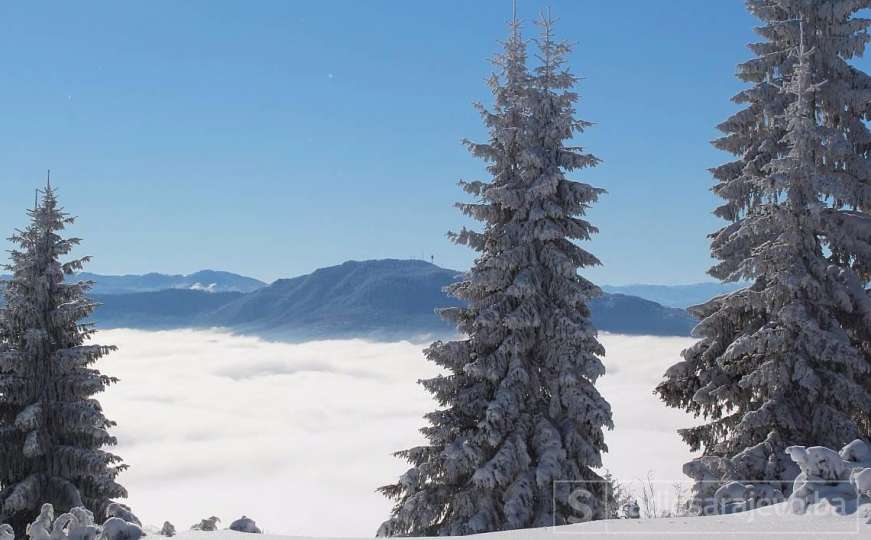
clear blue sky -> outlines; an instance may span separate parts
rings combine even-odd
[[[102,273],[189,272],[205,268],[235,271],[268,280],[296,275],[349,259],[430,257],[443,267],[466,268],[473,254],[446,241],[445,232],[466,223],[451,204],[463,197],[456,180],[480,176],[482,165],[466,153],[459,140],[486,136],[471,102],[490,99],[485,80],[511,14],[510,0],[231,1],[3,2],[0,14],[0,233],[24,224],[24,212],[49,167],[64,205],[80,219],[73,232],[85,239],[81,253],[95,256],[89,270]],[[519,0],[519,16],[528,22],[549,5],[557,17],[560,37],[578,43],[570,64],[581,77],[579,115],[598,124],[578,141],[604,160],[602,165],[577,177],[609,191],[590,216],[602,233],[589,247],[605,265],[586,274],[600,283],[678,283],[705,280],[709,261],[706,235],[717,227],[707,168],[728,159],[707,144],[716,134],[714,126],[735,110],[729,99],[741,86],[733,76],[736,64],[748,58],[754,22],[739,0],[625,0]]]

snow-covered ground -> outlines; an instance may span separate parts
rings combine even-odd
[[[485,540],[550,540],[595,538],[600,539],[660,539],[664,540],[738,538],[745,540],[769,540],[776,538],[795,540],[851,540],[871,538],[871,526],[865,523],[867,513],[846,516],[827,514],[822,508],[819,513],[797,516],[786,513],[785,504],[746,513],[721,516],[642,520],[610,520],[562,527],[513,531],[464,537]],[[178,540],[252,540],[244,534],[226,530],[208,533],[185,531],[174,537]],[[268,534],[255,537],[259,540],[291,540],[286,536]],[[314,540],[329,540],[324,537],[308,537]],[[300,536],[294,539],[303,540]]]
[[[213,331],[186,330],[159,332],[113,330],[100,332],[98,342],[118,345],[120,350],[101,361],[99,368],[123,380],[101,397],[108,416],[118,421],[119,453],[131,467],[120,479],[130,492],[129,502],[145,523],[159,525],[169,519],[180,532],[206,516],[217,515],[227,524],[244,513],[256,519],[259,526],[269,533],[323,537],[371,537],[388,512],[391,504],[373,490],[405,471],[405,464],[389,454],[422,441],[416,431],[422,424],[421,415],[434,407],[429,395],[414,382],[436,372],[423,358],[420,343],[371,343],[360,340],[310,342],[299,344],[275,343]],[[605,465],[621,479],[638,487],[650,471],[665,495],[674,481],[684,481],[679,468],[691,456],[674,431],[689,423],[683,413],[665,408],[651,393],[663,372],[691,340],[679,338],[631,337],[605,334],[602,340],[607,349],[609,374],[600,381],[601,392],[612,403],[617,429],[606,436],[610,449]],[[615,524],[632,529],[637,523]]]

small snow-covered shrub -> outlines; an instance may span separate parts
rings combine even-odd
[[[83,507],[76,507],[71,509],[69,513],[62,514],[55,519],[52,529],[52,536],[53,540],[94,540],[99,536],[100,532],[99,528],[94,524],[94,518],[93,513]]]
[[[95,526],[95,522],[94,513],[86,508],[78,506],[71,509],[69,513],[73,515],[76,520],[76,524],[81,527],[91,526]]]
[[[176,535],[176,530],[173,524],[168,521],[165,521],[162,527],[159,532],[160,535],[168,537],[172,537]]]
[[[714,496],[714,501],[716,508],[717,514],[729,514],[745,510],[745,503],[747,499],[748,486],[737,481],[733,481],[723,485],[716,490]]]
[[[851,469],[849,463],[841,457],[839,453],[828,448],[818,446],[812,447],[793,446],[786,449],[786,452],[800,468],[802,472],[806,477],[818,480],[838,482],[848,479]]]
[[[853,483],[859,495],[866,497],[871,497],[871,468],[865,468],[860,470],[855,471],[851,478],[851,483]]]
[[[146,535],[141,527],[135,523],[131,523],[117,517],[112,517],[105,521],[102,527],[102,531],[101,540],[137,540]]]
[[[709,456],[696,459],[684,465],[683,472],[694,480],[687,506],[688,513],[696,515],[705,515],[728,514],[745,511],[783,502],[785,498],[782,481],[747,483],[743,482],[742,473],[747,467],[747,461],[753,459],[756,453],[751,449],[732,459]]]
[[[860,499],[871,497],[871,445],[861,440],[856,440],[845,446],[839,453],[824,447],[809,447],[795,446],[787,448],[786,452],[800,468],[801,472],[795,480],[793,490],[789,500],[791,510],[797,513],[804,513],[808,506],[823,500],[834,502],[842,501],[844,510],[850,511]]]
[[[783,492],[772,485],[768,484],[749,484],[746,499],[749,503],[751,508],[759,508],[783,502],[785,499]]]
[[[141,522],[128,505],[116,502],[111,502],[106,509],[106,517],[117,517],[129,523],[133,523],[137,525],[142,526]]]
[[[46,503],[41,506],[40,512],[36,519],[26,527],[26,535],[32,540],[51,540],[51,527],[54,520],[54,509],[52,504]]]
[[[51,535],[54,540],[61,540],[69,537],[69,533],[77,524],[76,518],[70,513],[65,513],[57,516],[52,526]]]
[[[13,527],[9,524],[3,523],[5,524],[0,524],[0,540],[14,540],[15,534]]]
[[[32,540],[96,540],[101,531],[94,523],[94,513],[83,507],[74,507],[70,511],[55,518],[53,504],[46,503],[42,505],[39,516],[26,529],[27,536]]]
[[[191,527],[191,530],[207,531],[212,532],[218,530],[217,523],[221,521],[217,516],[212,516],[208,518],[202,519],[200,523],[196,524]]]
[[[689,513],[697,515],[707,515],[748,510],[782,502],[791,491],[795,479],[800,472],[799,467],[786,456],[774,458],[771,453],[782,446],[780,438],[773,432],[761,443],[743,450],[732,457],[706,456],[695,459],[684,465],[683,472],[694,480],[688,505]],[[742,498],[738,498],[739,488],[735,485],[720,494],[730,493],[730,501],[723,506],[723,499],[718,501],[715,496],[718,490],[733,482],[738,482],[744,486],[745,490]]]
[[[229,529],[240,532],[250,533],[254,533],[259,534],[263,532],[258,528],[254,520],[244,515],[242,517],[234,521],[230,524]]]
[[[871,463],[871,445],[859,439],[857,439],[846,445],[839,453],[840,457],[849,462],[854,463]]]
[[[691,489],[688,510],[691,514],[700,515],[708,515],[717,513],[717,505],[715,501],[715,495],[717,491],[724,483],[724,478],[734,477],[734,467],[729,459],[713,456],[705,456],[691,461],[683,465],[683,473],[693,479],[694,483]]]
[[[761,483],[751,484],[746,484],[736,481],[732,481],[723,485],[716,490],[714,496],[714,505],[716,514],[730,514],[738,512],[742,512],[783,502],[785,498],[782,491],[770,484]]]

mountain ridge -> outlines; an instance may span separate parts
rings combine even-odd
[[[227,291],[207,293],[201,290],[180,289],[119,294],[93,294],[100,304],[92,319],[103,328],[124,326],[146,328],[218,327],[272,338],[298,340],[315,338],[364,337],[383,339],[401,339],[424,336],[452,336],[456,330],[436,314],[435,309],[463,305],[460,301],[445,294],[442,289],[460,278],[463,272],[442,268],[421,260],[380,259],[365,261],[350,261],[292,278],[282,279],[246,293]],[[665,307],[651,301],[623,294],[606,294],[590,301],[593,322],[600,330],[619,333],[687,336],[696,321],[683,310]]]
[[[199,289],[208,292],[250,292],[268,285],[264,282],[250,277],[223,271],[209,270],[201,270],[190,274],[165,274],[153,272],[141,274],[110,275],[82,272],[75,275],[76,279],[94,281],[94,286],[91,293],[99,295],[151,292],[170,289]]]
[[[97,295],[122,294],[159,291],[169,289],[188,289],[203,290],[207,292],[254,292],[271,284],[248,276],[225,271],[205,269],[188,274],[168,274],[156,272],[149,272],[141,274],[104,274],[84,272],[75,275],[76,279],[90,280],[96,283],[90,292]],[[636,283],[621,285],[603,284],[600,288],[607,293],[633,296],[652,301],[667,307],[686,308],[706,301],[716,296],[738,289],[747,284],[735,283],[722,283],[710,281],[685,284],[658,284]],[[310,273],[295,277],[279,279],[275,282],[286,282],[314,274],[330,268],[338,268],[348,264],[361,264],[374,262],[372,260],[350,260],[337,265],[317,269]],[[396,261],[405,264],[432,264],[420,259],[379,259],[383,261]],[[0,275],[0,279],[5,279],[9,276]],[[460,275],[461,271],[453,271]]]
[[[743,283],[722,283],[713,281],[688,284],[668,285],[645,284],[613,285],[601,285],[602,290],[608,293],[624,294],[638,297],[653,301],[667,307],[685,308],[705,302],[714,297],[731,292],[747,285]]]

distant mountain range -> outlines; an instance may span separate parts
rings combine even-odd
[[[243,333],[250,333],[277,339],[302,339],[336,337],[361,337],[405,339],[423,336],[449,336],[455,330],[434,313],[434,309],[459,305],[459,301],[444,294],[443,287],[457,280],[461,272],[441,268],[420,260],[389,260],[351,261],[291,279],[280,279],[269,285],[250,278],[222,272],[201,272],[187,276],[163,276],[156,274],[141,276],[114,276],[82,275],[96,282],[93,297],[102,304],[91,317],[101,328],[126,327],[151,329],[189,327],[224,327]],[[655,302],[626,294],[606,294],[590,302],[594,324],[601,330],[616,333],[687,336],[696,322],[686,311],[663,306]],[[173,287],[135,292],[162,282],[172,283]],[[209,282],[208,288],[194,285]]]
[[[78,274],[78,278],[96,282],[91,293],[98,295],[111,295],[163,291],[169,289],[181,289],[198,290],[211,293],[224,292],[248,293],[267,287],[267,283],[253,278],[228,272],[209,270],[203,270],[187,275],[172,275],[156,273],[150,273],[139,275],[104,275],[85,272]],[[718,295],[733,291],[742,286],[741,284],[724,284],[712,282],[681,285],[662,285],[636,284],[617,286],[605,285],[601,288],[607,293],[643,298],[667,307],[684,308],[704,302]],[[325,272],[337,272],[329,268],[315,271],[311,276]],[[295,282],[308,276],[280,281],[276,283]],[[412,265],[422,261],[397,261],[395,262]],[[367,261],[375,264],[379,261]],[[332,268],[337,270],[341,265]]]
[[[695,284],[679,285],[655,285],[639,284],[620,286],[612,286],[606,285],[601,288],[606,292],[641,297],[658,303],[668,307],[685,308],[705,302],[713,297],[737,290],[746,284],[734,283],[725,284],[713,282]]]
[[[96,295],[107,295],[149,292],[171,289],[184,289],[199,290],[207,292],[238,292],[245,293],[253,291],[268,285],[256,279],[227,272],[208,270],[204,270],[188,275],[171,275],[155,273],[150,273],[142,275],[101,275],[84,272],[77,275],[80,280],[90,280],[96,282],[91,292]]]

